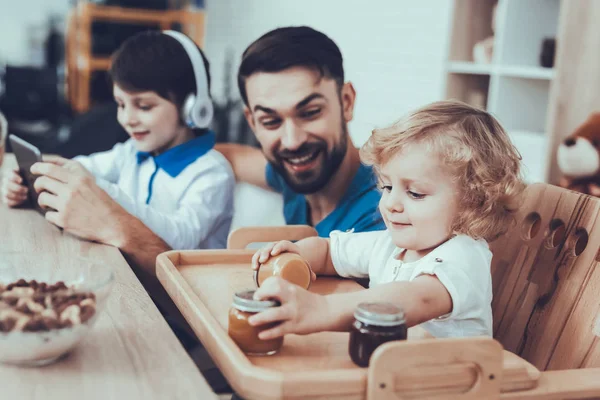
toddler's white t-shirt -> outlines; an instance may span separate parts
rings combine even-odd
[[[422,274],[435,275],[448,291],[452,299],[453,308],[450,314],[426,322],[420,325],[435,337],[445,337],[492,336],[492,313],[491,306],[492,296],[491,265],[492,255],[486,240],[477,240],[465,235],[456,235],[433,250],[421,259],[413,262],[403,262],[396,258],[404,250],[395,246],[388,231],[382,231],[359,233],[344,233],[336,230],[330,234],[330,247],[332,262],[338,274],[343,277],[370,277],[370,287],[395,281],[411,281]]]

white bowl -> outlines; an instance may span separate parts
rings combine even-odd
[[[114,275],[111,269],[105,263],[89,258],[76,257],[66,262],[62,261],[62,265],[57,266],[57,256],[52,254],[38,254],[34,255],[13,253],[8,256],[0,253],[0,283],[4,285],[23,279],[29,281],[34,280],[51,284],[60,281],[64,281],[66,285],[82,292],[93,292],[96,297],[96,310],[92,318],[81,324],[70,327],[39,332],[0,332],[0,362],[10,364],[30,366],[39,366],[49,364],[57,360],[75,347],[84,337],[93,325],[104,306],[114,280]]]

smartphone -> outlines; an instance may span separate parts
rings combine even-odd
[[[28,198],[34,208],[43,214],[46,212],[38,205],[38,195],[34,188],[34,182],[37,177],[30,172],[31,166],[36,163],[42,161],[42,156],[40,151],[37,147],[22,139],[12,134],[8,136],[12,150],[16,158],[18,165],[20,174],[23,179],[23,184],[28,187]]]

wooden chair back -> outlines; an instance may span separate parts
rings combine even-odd
[[[517,222],[509,232],[490,244],[494,255],[492,264],[494,335],[504,347],[527,360],[541,370],[552,370],[600,367],[600,270],[598,264],[600,237],[600,199],[546,184],[534,184],[527,188],[524,202],[517,216]]]

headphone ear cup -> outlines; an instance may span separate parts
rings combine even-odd
[[[212,120],[213,115],[214,111],[212,101],[209,99],[200,100],[198,99],[195,105],[193,110],[194,118],[195,123],[198,128],[208,128]]]
[[[196,101],[196,96],[193,94],[189,94],[186,98],[183,103],[181,111],[181,117],[184,122],[188,127],[192,128],[196,127],[196,123],[194,120],[193,112],[194,110],[194,105]]]
[[[182,111],[182,118],[186,125],[191,128],[199,128],[201,129],[208,128],[212,120],[214,111],[212,102],[210,99],[204,100],[197,99],[194,94],[190,94],[186,98],[183,104]]]

